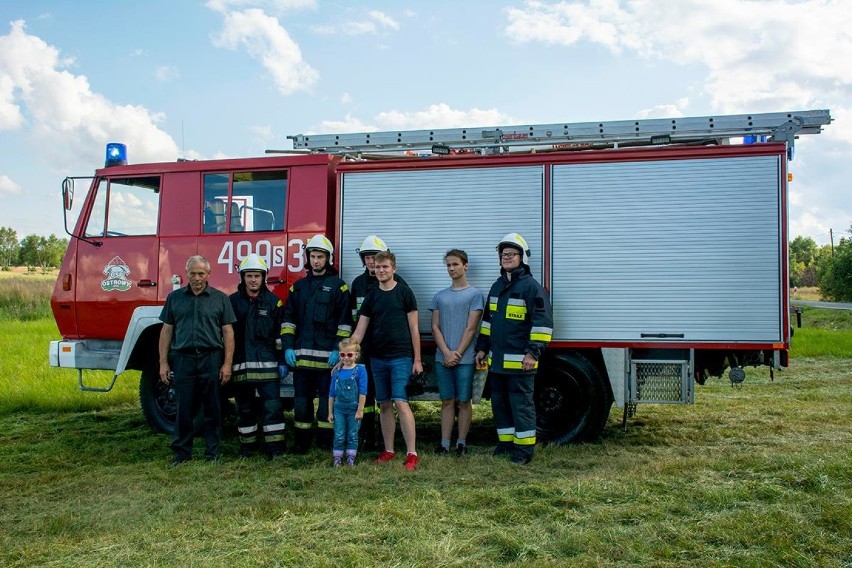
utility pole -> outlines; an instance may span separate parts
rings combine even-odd
[[[830,233],[831,252],[832,260],[834,256],[834,248],[833,235],[833,231],[830,227],[829,233]]]

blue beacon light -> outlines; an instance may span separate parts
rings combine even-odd
[[[126,145],[121,143],[108,143],[106,147],[106,152],[105,167],[108,167],[122,165],[127,165],[127,152]]]

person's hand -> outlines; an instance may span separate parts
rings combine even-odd
[[[476,354],[475,358],[476,366],[482,368],[485,364],[486,359],[487,361],[487,354],[483,351],[478,351]]]
[[[522,363],[522,367],[524,371],[529,371],[535,368],[536,362],[537,361],[535,357],[529,353],[527,353],[524,358]]]
[[[285,352],[285,360],[287,364],[291,367],[296,367],[296,355],[294,349],[287,349]]]
[[[422,363],[419,361],[415,361],[413,364],[412,369],[412,373],[416,374],[417,373],[422,373],[423,371]]]
[[[356,410],[355,417],[354,415],[355,420],[362,420],[363,418],[364,412],[361,408],[361,410]]]
[[[328,422],[333,424],[334,422],[334,417],[332,413],[330,411],[328,418]]]
[[[336,366],[340,359],[339,351],[335,350],[333,350],[330,355],[328,359],[328,365],[332,367]]]
[[[219,376],[221,384],[223,385],[229,382],[231,378],[232,374],[232,365],[223,365],[220,370]]]
[[[170,374],[171,374],[169,366],[167,363],[160,365],[159,373],[160,381],[167,385],[170,384]]]
[[[279,365],[278,368],[279,375],[279,379],[283,379],[288,375],[289,371],[288,367],[285,365]]]

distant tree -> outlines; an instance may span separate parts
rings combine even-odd
[[[790,242],[789,249],[789,258],[790,284],[793,287],[808,286],[816,286],[816,272],[815,263],[819,250],[815,241],[810,237],[798,236]]]
[[[45,251],[44,252],[44,267],[48,267],[55,268],[59,266],[61,262],[68,245],[68,239],[60,239],[55,234],[51,234],[44,242]]]
[[[0,227],[0,266],[4,270],[8,270],[12,263],[16,261],[18,256],[18,249],[19,245],[16,231],[9,227]]]
[[[852,301],[852,225],[850,225],[849,232],[850,238],[841,238],[839,243],[834,248],[832,255],[829,249],[827,257],[823,258],[825,251],[821,256],[818,271],[820,294],[825,299],[837,301]]]

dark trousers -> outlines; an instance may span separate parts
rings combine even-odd
[[[362,422],[361,422],[359,443],[361,450],[368,451],[373,451],[376,447],[376,425],[378,418],[378,409],[375,400],[375,384],[369,358],[363,356],[360,362],[365,366],[368,378],[367,385],[367,391]]]
[[[498,450],[503,449],[511,452],[513,456],[531,458],[535,448],[536,414],[534,399],[534,375],[511,375],[491,372],[489,379],[491,386],[491,398],[492,410],[498,435]]]
[[[278,380],[268,380],[266,381],[243,381],[235,384],[235,397],[237,408],[237,425],[240,439],[242,455],[248,455],[256,451],[259,446],[258,426],[260,421],[267,453],[272,456],[280,455],[284,450],[285,422],[280,395],[280,384]]]
[[[191,460],[194,430],[194,418],[200,407],[204,409],[204,422],[203,433],[206,441],[205,458],[214,459],[218,457],[221,434],[221,407],[219,373],[223,360],[223,352],[219,350],[198,352],[174,351],[170,353],[170,367],[174,375],[173,380],[176,396],[177,414],[174,435],[171,446],[176,460]]]
[[[294,387],[294,433],[295,451],[300,452],[307,451],[310,447],[313,437],[312,433],[314,417],[314,398],[319,399],[316,415],[318,434],[318,443],[330,450],[333,434],[333,426],[328,420],[328,399],[331,373],[331,369],[310,369],[296,368],[293,373]]]

